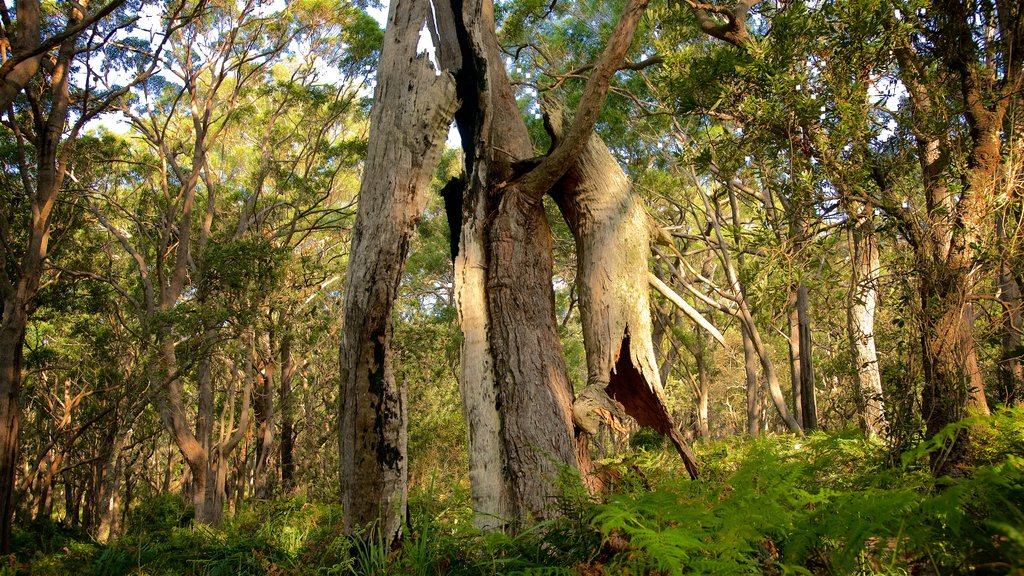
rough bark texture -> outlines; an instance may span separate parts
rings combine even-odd
[[[881,377],[875,343],[874,326],[880,271],[879,248],[871,208],[863,205],[850,210],[851,226],[849,232],[851,275],[847,311],[847,329],[857,388],[856,394],[862,427],[867,437],[874,437],[883,431],[886,425]]]
[[[482,242],[461,247],[485,268],[471,271],[476,285],[461,287],[463,315],[476,317],[475,329],[486,328],[486,334],[465,335],[489,354],[462,376],[473,375],[482,379],[462,382],[469,398],[495,403],[468,407],[467,415],[484,419],[471,424],[470,433],[481,431],[479,447],[498,441],[501,456],[478,454],[474,462],[489,469],[477,471],[488,478],[475,500],[498,506],[497,510],[477,509],[479,517],[512,524],[552,516],[558,491],[556,480],[562,468],[580,469],[571,419],[572,392],[558,338],[551,281],[553,264],[551,233],[540,198],[529,198],[519,187],[505,185],[513,176],[510,163],[532,157],[533,149],[515,101],[497,48],[490,2],[466,2],[459,15],[464,58],[466,75],[460,78],[460,96],[465,106],[458,119],[464,142],[472,142],[466,153],[469,178],[463,220],[466,240]],[[494,485],[494,465],[500,460],[502,480]],[[501,414],[497,439],[492,428],[495,411]],[[464,290],[480,290],[484,293],[470,294]]]
[[[624,12],[588,82],[569,136],[539,163],[528,163],[535,154],[498,51],[492,3],[488,0],[453,1],[452,6],[436,10],[442,63],[454,74],[461,106],[456,117],[464,149],[467,181],[461,209],[461,244],[456,261],[457,299],[464,337],[461,385],[471,447],[470,464],[478,526],[490,527],[509,526],[558,513],[553,506],[558,493],[557,478],[563,470],[580,470],[586,478],[591,466],[587,448],[572,422],[572,393],[558,336],[551,279],[553,266],[551,234],[541,199],[575,162],[591,133],[612,73],[625,53],[646,2],[633,0]],[[449,203],[448,214],[457,213]]]
[[[631,183],[600,138],[594,134],[574,166],[559,183],[555,198],[576,240],[579,303],[588,368],[588,382],[574,409],[574,420],[591,435],[597,432],[597,415],[619,412],[618,408],[605,400],[610,397],[641,425],[648,426],[669,437],[680,454],[691,477],[697,477],[697,462],[677,429],[667,408],[651,337],[652,331],[648,282],[645,273],[650,250],[649,224],[646,211],[632,192]],[[548,122],[555,128],[559,122],[552,120]]]
[[[341,457],[341,489],[345,532],[351,535],[375,524],[383,541],[392,542],[399,536],[406,513],[407,486],[405,406],[391,367],[392,314],[410,238],[426,199],[426,194],[456,102],[451,76],[437,73],[425,56],[416,54],[419,31],[431,16],[430,3],[424,0],[397,0],[390,5],[371,122],[369,144],[358,200],[359,204],[346,282],[343,336],[340,349],[341,413],[340,439]]]

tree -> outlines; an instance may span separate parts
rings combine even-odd
[[[548,113],[553,145],[548,154],[538,158],[503,65],[495,31],[493,7],[488,1],[436,6],[436,18],[424,18],[426,7],[392,6],[385,48],[385,71],[399,70],[419,109],[416,163],[391,162],[406,185],[395,203],[379,200],[387,192],[370,190],[378,180],[373,152],[363,181],[360,219],[352,246],[357,269],[350,269],[347,293],[346,338],[342,347],[343,389],[342,458],[352,458],[365,483],[344,482],[345,503],[368,502],[354,510],[347,506],[347,530],[362,528],[381,516],[385,538],[394,539],[404,510],[403,412],[400,391],[388,372],[390,312],[418,202],[429,172],[418,160],[437,158],[431,151],[447,123],[445,111],[452,108],[465,151],[465,178],[450,182],[445,195],[452,239],[459,238],[455,260],[455,293],[463,336],[461,390],[470,439],[470,471],[478,523],[487,527],[510,526],[550,515],[561,468],[580,470],[593,487],[586,436],[595,413],[610,420],[621,411],[671,437],[693,476],[697,465],[667,411],[651,343],[646,273],[650,224],[642,208],[631,199],[629,182],[614,165],[602,141],[591,136],[611,79],[628,50],[647,2],[636,0],[626,5],[591,73],[570,125],[562,130],[560,113]],[[542,202],[548,193],[557,198],[577,241],[582,314],[588,352],[588,386],[575,406],[554,316],[551,234]],[[390,78],[384,77],[378,87],[371,149],[406,125],[406,107],[388,103]],[[440,55],[441,70],[432,76],[416,65],[413,38],[425,20]],[[631,247],[626,257],[598,250],[606,239]],[[408,155],[405,142],[387,152]],[[618,230],[612,223],[621,217],[629,226]],[[454,80],[454,94],[448,93],[448,72]],[[604,177],[616,182],[610,188],[599,185]],[[586,213],[593,208],[601,212],[592,220]],[[453,96],[461,103],[456,111],[450,105]],[[378,241],[364,239],[371,229]]]
[[[4,39],[15,38],[3,44],[4,63],[0,68],[0,102],[4,105],[6,137],[11,150],[9,161],[19,179],[9,178],[0,215],[0,234],[3,246],[0,256],[0,292],[4,304],[0,318],[0,551],[7,552],[15,504],[13,491],[17,466],[20,410],[21,368],[25,331],[47,262],[54,248],[50,238],[57,225],[53,217],[67,174],[74,169],[71,164],[76,142],[86,124],[106,109],[129,89],[125,85],[104,90],[97,79],[102,74],[89,59],[90,54],[108,45],[103,41],[131,23],[124,13],[108,20],[104,19],[123,3],[115,1],[90,14],[78,3],[67,4],[45,19],[39,2],[18,2],[14,22],[6,8],[2,9]],[[84,80],[81,86],[71,79],[74,66],[84,63]],[[144,65],[128,86],[152,74],[153,67]],[[40,37],[42,29],[61,30],[45,40]],[[120,67],[112,50],[107,67]],[[56,56],[45,56],[54,47]]]

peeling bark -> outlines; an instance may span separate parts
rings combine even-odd
[[[419,31],[431,16],[430,2],[423,0],[395,0],[390,6],[371,118],[369,145],[360,190],[345,290],[345,311],[340,357],[340,403],[341,489],[345,534],[353,534],[372,526],[382,540],[393,544],[400,535],[407,507],[406,409],[391,367],[392,314],[410,238],[426,200],[426,191],[440,155],[441,146],[455,109],[455,93],[451,75],[437,72],[426,58],[417,54]]]

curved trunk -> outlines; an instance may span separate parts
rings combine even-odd
[[[667,408],[651,337],[652,331],[648,280],[645,273],[650,252],[650,225],[646,211],[633,194],[631,183],[600,138],[593,134],[583,152],[553,194],[576,240],[579,301],[588,368],[588,382],[574,409],[574,418],[580,427],[592,434],[597,430],[595,416],[611,417],[619,409],[604,400],[610,397],[642,425],[651,427],[669,438],[680,454],[691,477],[697,477],[697,462],[673,421]],[[557,133],[558,120],[549,119]]]

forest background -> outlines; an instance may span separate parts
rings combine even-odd
[[[0,76],[0,542],[11,574],[424,573],[1011,573],[1024,569],[1024,384],[1021,289],[1024,284],[1021,111],[1024,8],[1013,2],[893,0],[682,2],[603,1],[401,2],[389,7],[385,34],[380,6],[329,0],[153,3],[116,0],[106,4],[26,1],[3,7]]]

